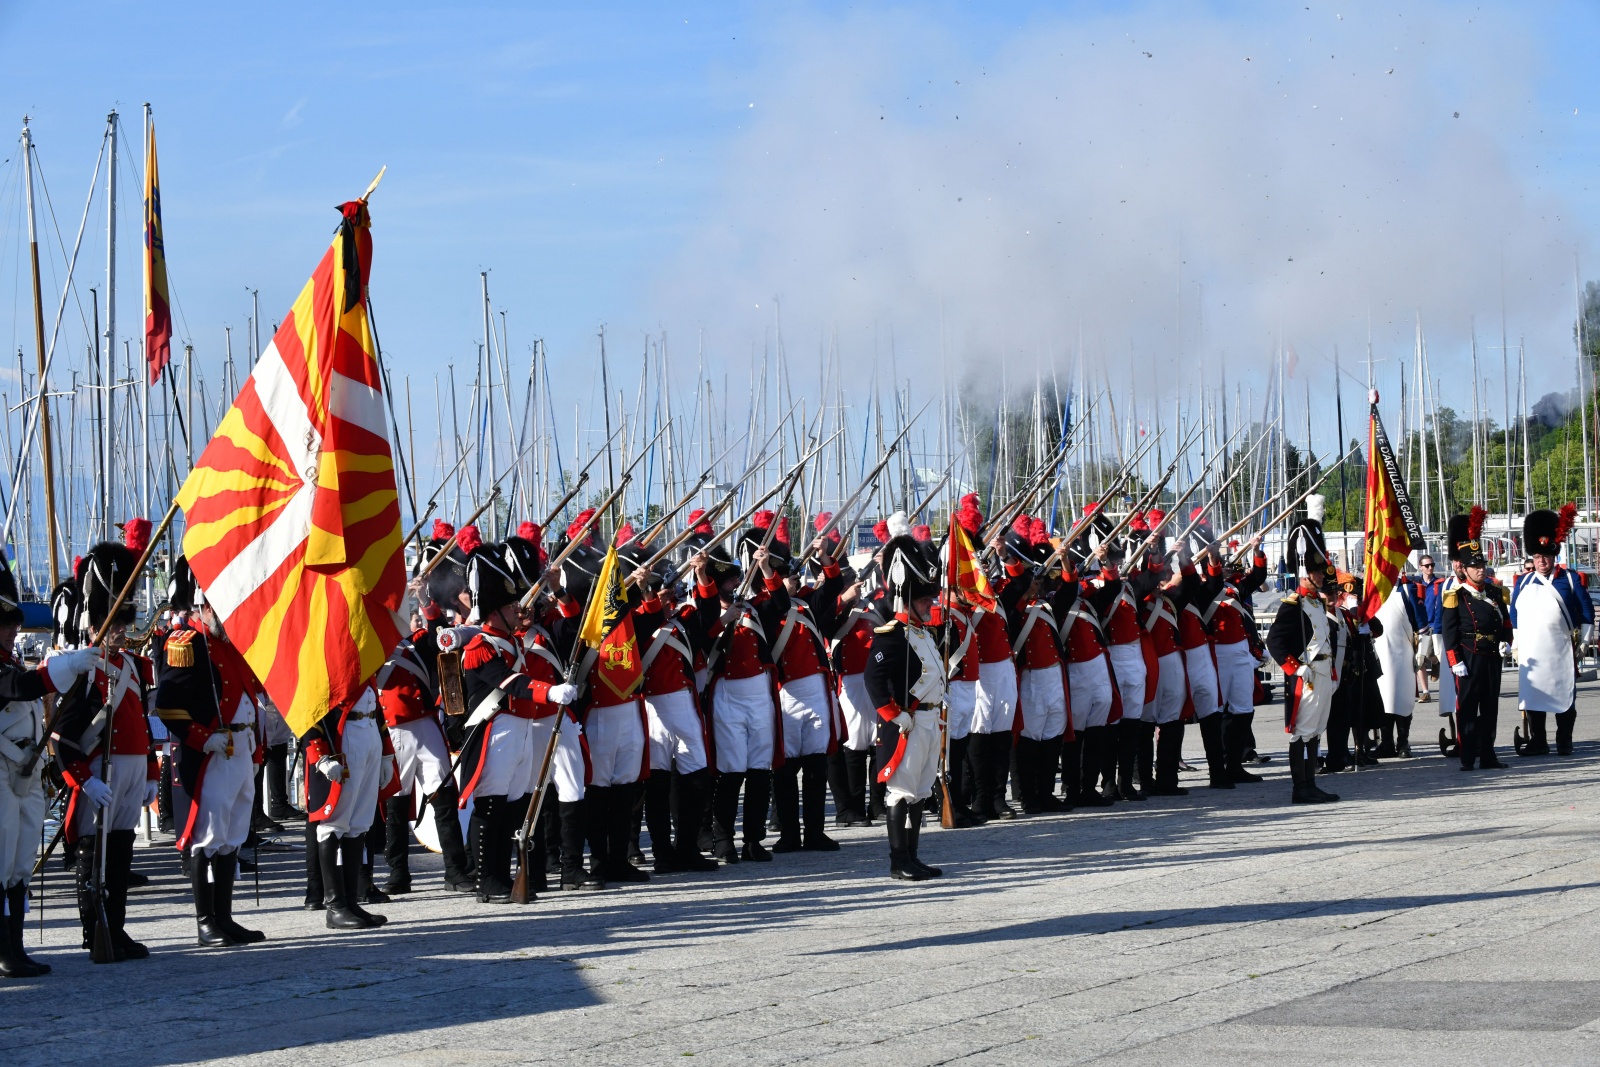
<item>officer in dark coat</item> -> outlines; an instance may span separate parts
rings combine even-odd
[[[1456,680],[1459,751],[1462,771],[1503,768],[1494,750],[1502,675],[1501,642],[1509,642],[1513,636],[1509,613],[1509,591],[1489,578],[1479,538],[1486,511],[1474,507],[1463,539],[1452,537],[1451,558],[1461,562],[1466,580],[1443,594],[1441,611],[1445,657]]]

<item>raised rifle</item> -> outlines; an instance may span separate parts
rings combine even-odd
[[[802,568],[809,560],[813,551],[812,545],[819,541],[825,541],[829,533],[838,528],[844,518],[864,496],[869,496],[882,472],[913,426],[930,405],[930,400],[907,423],[887,447],[879,461],[835,512],[831,519],[803,551],[796,563],[796,568]],[[828,553],[828,559],[834,558],[831,548]]]
[[[1264,534],[1288,517],[1313,493],[1318,489],[1341,468],[1343,463],[1359,451],[1359,445],[1351,449],[1325,471],[1320,478],[1286,507],[1278,512],[1271,521],[1263,524],[1259,533]],[[1242,528],[1253,517],[1265,509],[1268,503],[1264,503],[1219,537],[1219,541],[1224,540]],[[1244,550],[1242,549],[1230,558],[1230,564],[1243,558]],[[1310,469],[1309,465],[1296,479],[1304,474]]]

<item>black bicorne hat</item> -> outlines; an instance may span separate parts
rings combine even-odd
[[[507,567],[499,546],[483,544],[475,548],[467,558],[464,570],[466,588],[470,595],[474,618],[481,623],[502,608],[517,601],[522,592],[516,578]],[[442,564],[434,573],[448,565]]]
[[[897,608],[919,598],[937,595],[940,589],[939,570],[922,545],[911,536],[898,536],[891,539],[884,547],[882,555],[884,576],[890,595],[894,597]]]
[[[107,622],[112,603],[132,576],[138,561],[137,555],[121,543],[106,541],[92,546],[84,559],[80,582],[81,612],[79,622],[79,631],[90,637]],[[113,621],[127,626],[136,620],[136,608],[130,596],[120,607]]]
[[[0,555],[0,625],[20,625],[23,621],[23,614],[20,605],[20,596],[15,578],[8,562]]]

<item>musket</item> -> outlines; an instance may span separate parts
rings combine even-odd
[[[1203,468],[1200,475],[1171,506],[1170,513],[1176,515],[1204,482],[1205,478],[1214,464],[1227,453],[1225,444]],[[1165,519],[1163,522],[1150,530],[1137,548],[1128,554],[1126,558],[1131,561],[1139,561],[1160,535],[1160,527],[1165,525]],[[1246,469],[1241,459],[1240,470]],[[1229,444],[1237,435],[1229,438]],[[1257,443],[1266,439],[1264,435]],[[1220,498],[1220,492],[1213,500]],[[1251,454],[1247,453],[1245,459]],[[1228,488],[1226,483],[1223,488]],[[1237,471],[1233,477],[1237,477]],[[1184,535],[1188,533],[1186,528]]]
[[[402,543],[408,542],[418,536],[423,526],[437,506],[438,498],[443,492],[471,454],[463,451],[457,462],[445,476],[428,501],[423,513],[409,533],[403,538]]]
[[[685,494],[649,528],[635,539],[640,546],[647,546],[667,528],[673,518],[694,498],[722,460],[749,435],[745,433],[731,445],[709,465]]]
[[[149,542],[137,560],[127,580],[106,614],[106,619],[92,641],[89,647],[101,646],[112,627],[117,614],[126,600],[132,593],[146,565],[179,508],[176,498],[151,536]],[[54,725],[56,709],[52,708],[42,725],[42,738],[18,767],[18,772],[23,779],[31,777]],[[0,596],[0,604],[13,608],[17,606],[16,602]]]
[[[796,568],[801,568],[811,559],[812,545],[819,541],[825,541],[829,533],[838,527],[845,516],[864,495],[870,495],[871,487],[875,487],[878,478],[912,427],[931,404],[931,400],[911,418],[887,447],[880,460],[836,511],[831,519],[808,544],[796,563]],[[829,559],[833,558],[830,550]]]
[[[930,492],[928,492],[909,514],[914,517],[926,509],[932,501],[950,480],[955,466],[963,457],[959,455],[952,459],[941,479]]]
[[[578,473],[573,485],[549,513],[541,525],[541,530],[545,529],[558,518],[562,512],[589,479],[589,470],[598,459],[607,452],[618,434],[622,432],[620,425],[607,439],[600,448],[596,450]]]
[[[1093,521],[1095,517],[1112,497],[1116,495],[1131,478],[1138,462],[1161,435],[1159,431],[1120,470],[1099,498],[1086,511],[1060,540],[1060,544],[1041,566],[1046,568],[1063,556],[1070,546]],[[1180,456],[1193,439],[1192,435],[1177,451]]]
[[[1353,455],[1359,451],[1359,445],[1351,449],[1325,471],[1320,478],[1285,508],[1278,512],[1270,522],[1263,524],[1259,532],[1263,534],[1291,515],[1300,505],[1308,497],[1318,489]],[[1239,530],[1266,507],[1268,503],[1263,503],[1260,507],[1229,529],[1218,541],[1226,538]],[[1231,558],[1230,563],[1243,558],[1244,550],[1242,549]]]
[[[1197,527],[1204,516],[1238,479],[1249,470],[1247,462],[1261,444],[1268,439],[1264,433],[1238,462],[1237,469],[1226,479],[1222,485],[1199,509],[1199,515],[1189,520],[1188,525],[1173,538],[1173,544],[1168,556],[1176,553],[1192,531]],[[1177,515],[1197,487],[1204,479],[1206,473],[1219,457],[1225,454],[1225,448],[1216,455],[1196,482],[1173,507],[1173,514]],[[1226,536],[1232,536],[1230,531]]]
[[[489,495],[451,535],[440,549],[419,572],[413,581],[423,581],[437,567],[457,544],[462,530],[472,525],[483,512],[489,508],[500,495],[499,483],[516,469],[522,458],[534,447],[531,443],[519,453],[499,476],[491,483]]]
[[[1052,451],[1041,463],[1040,467],[1029,476],[1022,489],[994,511],[979,532],[977,539],[981,552],[985,554],[992,550],[988,544],[994,533],[1009,526],[1011,520],[1038,492],[1060,468],[1077,443],[1078,430],[1084,425],[1101,397],[1097,394]]]

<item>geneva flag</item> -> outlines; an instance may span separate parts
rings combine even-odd
[[[1367,476],[1365,500],[1364,587],[1361,614],[1365,620],[1373,617],[1395,587],[1409,552],[1422,546],[1422,538],[1403,479],[1399,476],[1398,465],[1379,418],[1376,390],[1371,395]]]
[[[397,613],[405,583],[397,492],[378,366],[365,301],[371,249],[367,204],[362,200],[344,204],[337,234],[187,479],[178,497],[187,517],[183,548],[209,603],[295,734],[302,734],[332,708],[352,702],[401,639]]]

